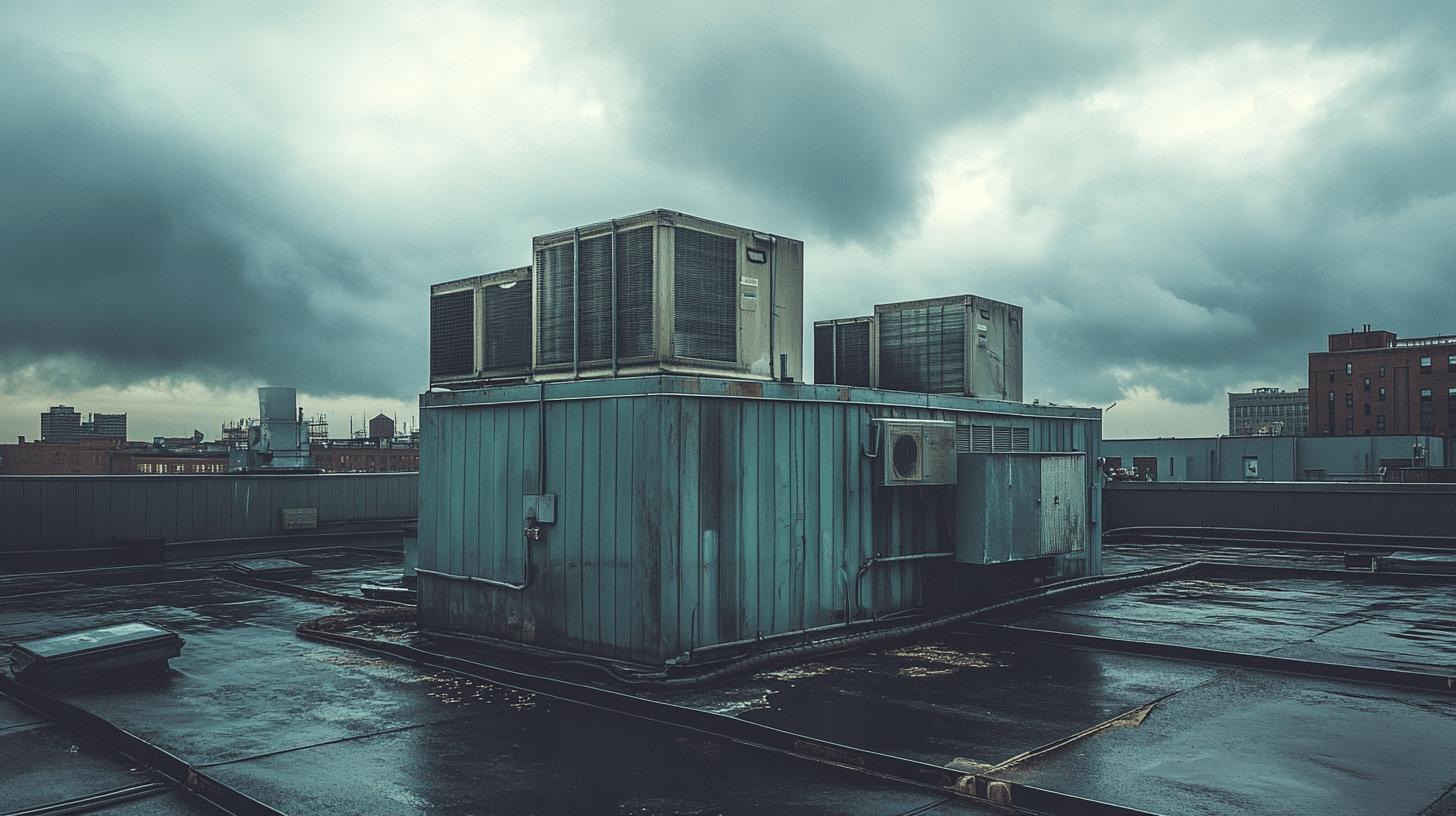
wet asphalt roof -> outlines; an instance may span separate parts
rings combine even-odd
[[[188,642],[167,678],[107,689],[68,691],[66,699],[159,745],[256,798],[291,813],[724,813],[776,811],[839,813],[992,813],[971,803],[704,735],[297,638],[295,623],[339,611],[329,604],[228,583],[214,564],[0,579],[0,643],[138,618],[176,629]],[[950,631],[934,638],[777,669],[710,688],[650,695],[868,749],[973,771],[995,767],[1000,777],[1161,813],[1422,813],[1456,784],[1456,696],[1028,642]],[[1430,671],[1450,670],[1456,587],[1402,587],[1282,578],[1256,581],[1178,580],[1025,614],[1007,622],[1022,626]],[[0,698],[0,813],[136,783],[138,770],[23,708]],[[289,556],[317,568],[301,585],[343,592],[397,575],[397,556],[341,552]],[[1109,570],[1188,560],[1186,551],[1124,545],[1107,549]],[[206,813],[207,807],[180,790],[97,813]],[[1223,558],[1312,564],[1297,552],[1273,554],[1236,550]],[[1014,757],[1100,725],[1105,726],[1054,751],[1010,762]]]

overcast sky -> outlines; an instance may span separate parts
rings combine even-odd
[[[257,384],[297,385],[307,412],[329,412],[342,436],[350,414],[397,413],[407,421],[425,384],[428,284],[528,263],[531,235],[660,206],[793,236],[806,241],[806,320],[868,312],[873,303],[969,291],[1026,306],[1027,398],[1116,408],[1106,416],[1105,436],[1224,433],[1227,390],[1305,384],[1305,353],[1323,347],[1325,334],[1370,322],[1408,336],[1456,331],[1456,3],[1304,4],[753,3],[455,4],[191,4],[7,2],[0,12],[0,439],[38,435],[38,412],[54,402],[131,414],[132,438],[179,434],[255,413]]]

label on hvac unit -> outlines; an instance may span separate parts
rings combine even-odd
[[[758,287],[760,283],[759,278],[755,277],[742,276],[740,279],[740,285],[747,286]]]
[[[984,324],[977,323],[976,326],[977,331],[984,332],[988,331],[988,325]]]

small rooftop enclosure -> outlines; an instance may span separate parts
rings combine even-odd
[[[802,336],[801,285],[777,290],[773,300],[794,305],[778,313],[771,342],[765,321],[743,330],[744,265],[750,249],[785,245],[748,230],[718,227],[720,257],[740,260],[704,271],[705,280],[658,295],[650,323],[680,325],[667,316],[690,291],[722,290],[737,308],[703,310],[683,329],[711,339],[730,369],[720,375],[670,369],[615,378],[577,363],[578,378],[558,362],[537,366],[529,380],[434,389],[421,397],[422,421],[418,589],[422,627],[658,665],[698,649],[917,609],[952,607],[1049,578],[1100,572],[1099,411],[965,397],[792,382],[798,359],[766,380],[759,361],[781,358],[782,338]],[[579,239],[572,230],[535,244],[539,271],[543,247]],[[562,332],[560,316],[539,313],[531,316],[538,339],[545,320]]]

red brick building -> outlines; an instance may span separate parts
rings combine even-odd
[[[1456,335],[1399,339],[1394,332],[1373,330],[1368,324],[1359,331],[1328,335],[1328,351],[1309,354],[1310,435],[1370,435],[1429,434],[1452,438],[1456,435]]]
[[[325,473],[347,473],[406,472],[419,470],[419,448],[401,447],[350,445],[332,446],[314,445],[310,451],[316,465]]]
[[[17,444],[0,444],[0,475],[93,475],[111,473],[111,458],[120,445],[118,440],[104,438],[84,437],[78,442],[55,443],[49,442],[28,442],[21,438]]]

